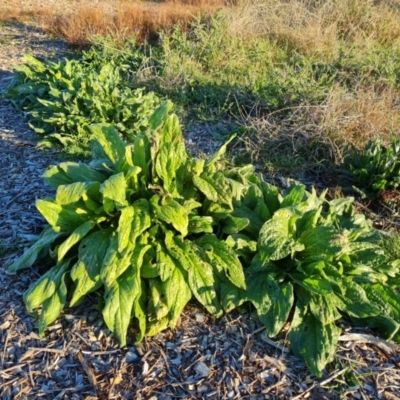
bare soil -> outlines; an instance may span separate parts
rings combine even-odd
[[[34,206],[35,200],[53,194],[52,190],[45,186],[41,179],[42,172],[60,158],[55,150],[40,150],[35,147],[36,137],[27,124],[23,113],[15,110],[9,102],[0,97],[0,399],[145,399],[154,400],[183,399],[364,399],[400,399],[400,347],[376,337],[366,330],[360,330],[343,323],[343,333],[335,360],[327,369],[325,376],[321,380],[311,376],[303,363],[291,354],[284,333],[273,341],[265,336],[259,322],[249,313],[233,313],[217,320],[209,316],[195,303],[190,304],[186,309],[177,328],[146,339],[141,344],[134,344],[134,327],[130,342],[126,348],[120,350],[97,310],[98,298],[94,295],[79,307],[65,310],[61,316],[48,330],[45,339],[38,338],[34,318],[26,313],[22,294],[41,273],[39,268],[33,268],[14,275],[7,274],[7,266],[27,248],[42,230],[45,222]],[[0,26],[0,93],[12,78],[13,65],[23,62],[22,54],[27,53],[41,57],[61,57],[67,49],[65,44],[47,37],[35,29],[21,25]]]

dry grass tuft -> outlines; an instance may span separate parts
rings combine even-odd
[[[188,27],[189,22],[200,16],[209,15],[225,5],[224,0],[184,0],[177,2],[168,1],[156,3],[157,2],[123,1],[114,2],[106,0],[102,0],[94,4],[87,2],[74,1],[66,3],[64,8],[59,4],[49,5],[31,4],[27,7],[23,0],[6,0],[6,4],[0,7],[0,21],[29,22],[35,22],[43,31],[63,38],[73,45],[84,45],[89,43],[91,38],[96,35],[110,35],[116,38],[133,35],[142,40],[154,37],[163,29],[168,29],[179,23],[184,29]]]
[[[305,54],[317,54],[324,55],[329,58],[336,55],[343,40],[363,44],[365,40],[372,41],[380,45],[392,45],[397,41],[400,47],[400,0],[392,0],[391,2],[367,0],[247,0],[230,13],[230,29],[232,33],[271,38],[275,39],[278,43],[292,48]]]
[[[343,90],[332,91],[323,104],[317,105],[301,104],[294,107],[277,111],[263,117],[246,117],[244,124],[251,132],[244,140],[246,149],[251,156],[251,161],[260,164],[272,175],[283,175],[303,178],[309,174],[318,174],[343,163],[345,148],[351,144],[360,149],[364,147],[371,138],[381,137],[386,144],[390,143],[391,134],[400,137],[400,94],[393,89],[388,88],[382,89],[374,87],[363,87],[353,92],[347,92]]]

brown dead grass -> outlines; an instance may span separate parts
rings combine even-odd
[[[246,0],[230,14],[230,32],[250,36],[262,36],[272,38],[282,45],[289,46],[305,54],[318,54],[328,58],[334,57],[339,50],[341,41],[345,40],[362,44],[366,41],[373,41],[378,45],[393,45],[396,41],[400,46],[400,0],[383,1],[363,0]]]
[[[263,117],[251,116],[244,118],[244,124],[249,130],[250,134],[243,139],[247,152],[251,157],[252,162],[261,165],[271,175],[290,176],[302,179],[310,174],[325,173],[336,166],[342,164],[347,146],[352,145],[359,149],[363,148],[371,138],[380,137],[388,145],[393,134],[400,138],[400,93],[392,88],[382,88],[371,86],[360,88],[352,92],[339,89],[331,92],[324,102],[319,105],[301,104],[297,106],[273,112]]]
[[[46,32],[63,38],[73,45],[84,45],[89,43],[91,38],[96,35],[110,35],[117,38],[134,35],[142,40],[157,36],[159,32],[179,24],[186,30],[188,23],[196,18],[208,15],[225,6],[225,0],[191,0],[155,2],[125,1],[118,1],[104,0],[93,3],[81,1],[72,1],[61,4],[50,1],[42,3],[29,3],[23,0],[6,0],[6,3],[0,6],[0,21],[25,22],[33,22]]]

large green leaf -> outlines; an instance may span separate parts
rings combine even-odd
[[[319,295],[314,293],[310,293],[311,300],[309,304],[310,306],[310,310],[314,317],[318,320],[324,325],[331,324],[340,319],[341,315],[338,311],[342,306],[343,303],[340,301],[334,293],[323,295]]]
[[[98,289],[102,284],[100,277],[100,270],[107,250],[109,246],[109,239],[112,232],[111,229],[105,229],[93,233],[83,239],[80,244],[78,251],[78,260],[72,268],[70,274],[72,280],[76,286],[71,300],[70,305],[72,306],[78,303],[83,299],[85,295]]]
[[[107,175],[103,174],[103,173],[96,170],[87,165],[82,163],[70,162],[64,162],[59,164],[57,168],[63,171],[67,177],[71,179],[71,183],[76,182],[91,182],[95,181],[100,183],[107,179]]]
[[[344,306],[343,311],[353,317],[359,318],[363,318],[380,315],[380,311],[379,307],[369,300],[362,286],[356,283],[350,278],[343,278],[340,283],[341,290],[339,291],[336,290],[336,296],[343,302]]]
[[[86,236],[94,226],[94,221],[88,221],[83,224],[74,230],[70,236],[62,243],[58,249],[57,255],[58,259],[58,262],[62,260],[67,253],[72,247]]]
[[[392,340],[395,336],[397,340],[400,338],[400,296],[398,292],[388,285],[379,283],[374,285],[366,284],[362,285],[369,300],[380,309],[380,315],[371,318],[371,317],[366,320],[367,325],[382,331]]]
[[[295,184],[290,186],[290,187],[285,194],[285,195],[281,204],[281,208],[287,207],[294,206],[298,204],[303,200],[305,193],[305,186],[303,185],[299,185]]]
[[[65,185],[60,185],[57,190],[56,195],[56,203],[60,205],[66,205],[75,203],[81,199],[89,190],[93,186],[97,187],[98,182],[76,182],[71,184]]]
[[[127,186],[124,174],[122,172],[112,176],[102,183],[100,188],[100,192],[103,193],[104,203],[106,206],[106,202],[114,202],[117,208],[120,209],[128,205],[126,197],[126,192]],[[112,207],[107,209],[112,212]]]
[[[65,232],[73,232],[77,228],[92,218],[89,214],[85,213],[85,210],[82,210],[82,213],[77,213],[81,210],[77,209],[72,209],[67,206],[62,206],[53,202],[49,200],[37,200],[36,206],[39,211],[53,228],[55,230]]]
[[[118,251],[118,235],[114,235],[110,237],[110,243],[104,258],[100,273],[102,282],[103,282],[106,288],[110,288],[117,278],[124,273],[129,266],[134,264],[138,266],[138,269],[142,264],[144,255],[152,246],[142,243],[137,243],[127,248],[122,255]]]
[[[273,336],[277,335],[287,321],[291,309],[294,301],[293,288],[290,283],[278,283],[272,274],[263,273],[256,273],[248,274],[246,281],[247,285],[246,297],[255,307],[260,320],[265,325],[268,336]]]
[[[65,260],[60,263],[56,265],[46,272],[40,279],[30,286],[28,290],[23,294],[24,302],[29,312],[30,312],[42,305],[45,301],[51,298],[61,284],[61,280],[64,274],[69,268],[70,260]]]
[[[206,234],[196,241],[196,244],[202,247],[206,252],[208,258],[208,262],[216,268],[221,269],[222,268],[230,281],[236,286],[243,289],[246,289],[245,279],[242,265],[235,253],[227,244],[219,239],[214,235],[210,235]]]
[[[135,208],[132,206],[128,206],[121,209],[121,214],[119,220],[117,231],[118,235],[118,250],[121,254],[128,245],[130,236],[134,217],[135,212]]]
[[[156,248],[156,258],[158,273],[160,277],[161,281],[165,281],[171,277],[177,265],[175,259],[173,259],[167,251],[164,245],[160,243],[157,243]]]
[[[38,326],[39,336],[43,336],[45,331],[46,327],[57,319],[65,305],[67,296],[67,288],[65,282],[65,272],[61,277],[57,287],[53,294],[43,302],[42,310],[39,317]]]
[[[188,215],[185,208],[176,201],[169,197],[161,198],[157,195],[155,195],[151,198],[150,203],[159,219],[168,223],[172,224],[173,227],[185,237],[188,233],[188,226],[189,222]]]
[[[134,301],[134,308],[133,313],[138,322],[139,328],[139,332],[136,339],[136,342],[141,342],[143,339],[146,332],[147,326],[146,310],[147,306],[147,299],[148,297],[147,288],[145,283],[142,279],[140,289],[140,294]]]
[[[272,280],[274,282],[269,284],[269,291],[268,295],[271,300],[271,307],[264,313],[258,313],[259,318],[266,328],[267,335],[272,337],[277,335],[281,330],[287,321],[294,302],[294,298],[293,287],[291,283],[282,283],[278,284],[276,281]]]
[[[51,227],[46,227],[43,231],[40,236],[37,242],[36,242],[19,258],[12,264],[8,268],[8,272],[14,273],[18,270],[31,267],[33,265],[42,249],[47,246],[51,244],[59,237],[65,235],[65,233],[59,232],[54,231]]]
[[[131,229],[130,238],[131,243],[135,243],[137,238],[147,229],[151,226],[151,217],[149,204],[146,199],[140,199],[131,204],[134,209],[134,216]]]
[[[184,241],[181,237],[173,236],[171,232],[167,231],[165,241],[166,247],[170,253],[188,273],[189,285],[193,294],[197,299],[209,312],[215,316],[219,316],[223,313],[218,300],[216,289],[216,284],[212,266],[205,261],[205,254],[202,254],[202,249],[189,241]]]
[[[289,338],[292,350],[294,354],[303,360],[312,373],[320,378],[327,363],[333,361],[335,351],[340,333],[340,329],[333,323],[323,324],[308,310],[308,306],[298,302],[292,322],[291,328],[289,334]]]
[[[149,120],[149,125],[153,131],[157,130],[167,119],[171,112],[173,107],[173,103],[171,101],[167,101],[157,108],[150,117]]]
[[[187,282],[187,275],[183,269],[178,265],[173,271],[171,276],[163,283],[163,290],[166,294],[167,306],[169,310],[168,317],[169,321],[168,326],[173,329],[175,327],[184,308],[192,296],[192,292]]]
[[[205,195],[207,199],[213,202],[225,204],[232,208],[232,191],[230,186],[223,174],[220,172],[216,172],[212,174],[210,173],[203,173],[199,176],[193,174],[193,184]]]
[[[212,233],[213,231],[214,219],[210,216],[203,216],[189,215],[188,233]]]
[[[287,208],[284,208],[277,211],[276,212],[271,220],[267,221],[263,226],[260,231],[258,242],[260,255],[264,261],[281,259],[291,254],[296,250],[301,251],[304,247],[295,240],[295,221],[302,215],[299,215],[292,210]]]
[[[105,321],[108,327],[115,335],[121,348],[126,346],[126,335],[130,323],[132,311],[135,300],[139,297],[141,292],[140,273],[140,266],[132,265],[106,290],[105,297],[105,305],[102,312]]]
[[[115,127],[110,124],[102,123],[90,125],[90,128],[93,138],[98,142],[109,159],[113,164],[117,164],[119,162],[123,162],[125,157],[125,146],[123,142],[120,138],[119,134]]]
[[[176,115],[171,115],[166,121],[163,127],[159,147],[155,161],[155,170],[158,176],[163,180],[165,189],[170,193],[174,193],[175,187],[173,184],[176,174],[180,166],[184,164],[187,157],[180,126]]]
[[[249,222],[246,227],[243,228],[243,230],[250,233],[254,238],[258,238],[258,236],[263,225],[264,221],[257,213],[257,212],[242,204],[241,206],[235,207],[231,215],[234,218],[247,219]]]
[[[42,178],[47,184],[55,189],[56,189],[61,185],[67,185],[73,182],[71,178],[67,175],[63,169],[58,166],[50,166],[45,172],[42,176]]]

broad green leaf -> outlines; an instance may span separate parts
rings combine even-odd
[[[102,281],[107,289],[116,281],[119,276],[123,274],[128,267],[135,264],[139,269],[142,264],[144,255],[151,246],[143,244],[136,244],[132,253],[132,248],[128,247],[122,255],[118,252],[118,235],[114,235],[110,237],[110,243],[104,258],[100,273]]]
[[[219,202],[228,205],[231,209],[232,205],[232,191],[230,186],[223,174],[218,172],[212,174],[210,173],[203,173],[199,176],[193,174],[193,184],[205,195],[207,199],[213,202]]]
[[[42,179],[50,186],[55,189],[56,189],[61,185],[67,185],[72,183],[73,181],[64,171],[63,169],[58,166],[53,166],[48,168],[42,176]]]
[[[91,182],[95,181],[101,183],[106,179],[107,179],[107,175],[103,174],[103,173],[96,170],[87,165],[82,163],[70,162],[63,162],[58,165],[58,168],[62,170],[71,180],[73,184],[73,182]]]
[[[184,308],[193,295],[187,281],[187,274],[178,265],[173,271],[171,276],[164,282],[154,280],[150,280],[159,284],[151,286],[153,295],[149,307],[153,316],[149,327],[148,334],[151,336],[168,327],[174,329]]]
[[[134,148],[133,159],[134,165],[142,169],[140,175],[142,178],[144,183],[147,184],[149,181],[149,176],[150,172],[149,168],[151,159],[150,150],[151,146],[149,140],[146,136],[142,134],[137,136],[134,141]]]
[[[239,206],[241,207],[235,207],[232,213],[232,217],[237,218],[248,219],[249,223],[243,230],[250,233],[252,235],[257,238],[262,227],[264,222],[257,213],[257,212],[244,205]]]
[[[263,260],[277,260],[282,259],[291,254],[298,247],[295,238],[295,233],[292,228],[293,227],[293,223],[299,216],[291,210],[287,208],[279,209],[274,215],[273,218],[265,223],[261,229],[258,242],[260,255]]]
[[[325,295],[319,295],[314,293],[310,293],[311,299],[309,304],[310,310],[314,317],[324,325],[330,324],[336,321],[341,318],[341,314],[339,313],[337,309],[340,309],[343,303],[340,301],[334,293],[330,293]]]
[[[178,119],[176,115],[171,115],[166,121],[162,129],[159,147],[155,161],[155,170],[158,176],[163,180],[165,189],[169,192],[173,194],[175,187],[173,184],[176,174],[180,166],[184,164],[187,157],[182,134]]]
[[[268,336],[273,337],[279,333],[287,321],[294,302],[294,298],[293,287],[291,283],[284,283],[279,284],[272,279],[272,281],[269,286],[269,292],[268,294],[271,300],[271,305],[266,313],[258,313],[259,318],[260,320],[266,328],[266,332]]]
[[[95,184],[99,184],[96,182],[77,182],[72,184],[64,185],[60,185],[57,190],[56,194],[56,198],[55,200],[57,204],[62,205],[67,205],[72,203],[76,203],[78,201],[82,198],[84,194],[86,194],[90,187]]]
[[[360,318],[364,318],[372,316],[376,316],[380,314],[380,309],[375,304],[370,301],[366,295],[365,291],[362,286],[354,282],[353,282],[351,278],[343,278],[340,283],[341,291],[335,291],[336,296],[343,302],[344,306],[343,311],[353,317]]]
[[[168,325],[171,329],[175,328],[175,327],[184,308],[191,298],[192,296],[192,292],[187,282],[187,275],[183,269],[178,265],[173,271],[171,276],[163,283],[163,290],[166,294],[166,298],[167,306],[169,310],[168,317],[169,321]]]
[[[43,337],[46,327],[57,319],[65,305],[66,301],[67,293],[67,288],[65,282],[65,272],[61,277],[58,285],[56,289],[53,294],[49,298],[44,301],[41,313],[39,318],[38,325],[39,336]]]
[[[173,103],[171,101],[167,101],[157,108],[150,117],[149,120],[149,125],[152,130],[157,130],[167,119],[171,112],[173,107]]]
[[[62,277],[69,267],[70,260],[65,260],[53,267],[48,271],[38,280],[30,286],[28,290],[23,294],[24,302],[29,312],[40,306],[55,293],[57,289],[60,285]]]
[[[224,219],[222,221],[223,226],[222,231],[227,234],[234,234],[238,233],[244,229],[250,224],[250,220],[246,218],[242,218],[231,216],[233,215],[229,215]]]
[[[322,372],[327,364],[333,360],[337,345],[338,340],[340,333],[340,329],[333,323],[324,325],[317,319],[313,315],[309,310],[307,306],[300,303],[296,305],[295,312],[289,334],[289,338],[292,350],[296,356],[303,360],[312,373],[318,377],[322,377]]]
[[[175,229],[182,234],[183,237],[188,234],[188,227],[189,221],[187,213],[184,207],[182,206],[176,201],[171,198],[167,197],[160,199],[160,196],[155,195],[151,198],[150,202],[156,214],[159,219],[168,223],[172,224]],[[161,199],[161,204],[158,203]]]
[[[375,317],[369,317],[361,321],[357,320],[357,322],[362,323],[373,328],[377,328],[391,339],[399,340],[400,336],[399,334],[400,330],[400,296],[398,292],[387,284],[364,284],[362,286],[369,300],[380,309],[380,314]]]
[[[176,263],[174,259],[170,255],[162,244],[157,243],[156,250],[156,258],[158,271],[161,281],[165,282],[165,281],[171,277],[176,267]]]
[[[282,202],[281,203],[281,208],[287,207],[294,206],[298,204],[303,200],[305,193],[305,186],[302,185],[292,184],[288,190],[287,188],[287,193],[285,194]]]
[[[290,283],[279,284],[275,279],[273,274],[269,274],[264,271],[259,273],[249,273],[246,280],[247,286],[246,297],[255,307],[260,320],[266,326],[268,336],[276,336],[287,321],[291,309],[294,301],[293,288]]]
[[[280,202],[280,198],[281,196],[277,187],[265,182],[261,181],[258,184],[258,185],[262,192],[264,197],[264,202],[267,206],[271,216],[281,207]]]
[[[233,249],[237,255],[237,256],[242,258],[244,265],[249,264],[254,255],[257,250],[257,242],[252,240],[248,236],[241,234],[235,234],[227,237],[226,241],[227,245]]]
[[[159,276],[159,270],[158,266],[156,262],[156,256],[155,252],[153,248],[149,249],[145,255],[144,255],[140,273],[142,278],[158,278]]]
[[[109,241],[112,231],[110,228],[92,233],[81,241],[78,251],[78,260],[72,268],[70,274],[72,280],[76,285],[70,304],[72,306],[78,303],[89,293],[101,287],[102,283],[100,277],[100,270],[107,250],[109,245]]]
[[[39,211],[53,228],[55,230],[65,232],[73,232],[77,228],[92,218],[90,215],[82,213],[83,214],[78,214],[76,209],[73,210],[61,205],[56,204],[52,201],[46,200],[36,200],[36,206]]]
[[[103,149],[104,152],[113,164],[117,164],[119,162],[123,162],[125,158],[125,146],[123,142],[120,138],[119,134],[115,127],[110,124],[102,123],[97,124],[90,125],[90,130],[94,139],[98,142]]]
[[[128,245],[134,217],[134,210],[135,210],[133,206],[127,206],[122,209],[119,219],[117,231],[118,237],[118,250],[121,254]]]
[[[120,209],[127,205],[126,194],[126,182],[124,174],[122,172],[112,176],[102,183],[100,188],[100,192],[103,193],[104,202],[107,200],[115,202],[116,206]]]
[[[177,260],[178,260],[181,266],[188,272],[189,284],[193,294],[202,305],[214,316],[220,316],[222,312],[218,299],[215,286],[215,281],[212,266],[205,261],[205,256],[202,252],[201,248],[188,241],[184,241],[181,237],[176,236],[174,237],[171,232],[167,231],[165,241],[166,246],[171,255]]]
[[[301,273],[291,273],[290,276],[294,282],[308,290],[314,293],[321,295],[326,295],[332,293],[333,289],[330,282],[328,280],[324,279],[317,275],[311,276],[307,276]]]
[[[62,243],[58,249],[57,255],[58,259],[58,262],[62,260],[67,253],[72,247],[86,236],[94,226],[94,221],[88,221],[83,224],[74,230],[70,236]]]
[[[150,293],[148,307],[148,328],[147,333],[149,336],[153,336],[168,327],[168,320],[167,316],[169,311],[168,307],[166,303],[166,298],[167,294],[163,290],[161,279],[149,279],[149,285]]]
[[[134,208],[134,217],[131,230],[130,238],[130,242],[135,243],[137,238],[147,229],[151,226],[151,219],[149,203],[146,199],[140,199],[131,204]]]
[[[225,312],[229,312],[238,307],[242,305],[247,300],[246,293],[243,289],[240,289],[229,281],[225,280],[220,282],[219,287],[220,285],[220,293],[221,303],[223,308]]]
[[[325,226],[318,226],[313,229],[310,229],[302,233],[298,241],[306,247],[301,254],[301,259],[306,262],[312,262],[322,260],[329,257],[339,256],[343,250],[343,246],[347,246],[348,242],[346,238],[342,238],[338,230]]]
[[[216,237],[218,236],[206,234],[196,241],[197,245],[203,248],[206,252],[209,263],[218,269],[223,269],[228,279],[236,286],[243,289],[246,289],[245,279],[242,265],[233,250],[224,242]]]
[[[32,266],[36,260],[39,254],[43,248],[51,244],[59,237],[65,235],[64,233],[55,231],[50,227],[46,227],[43,231],[40,236],[37,242],[36,242],[19,258],[12,264],[8,268],[8,272],[13,273],[21,269],[28,268]]]
[[[213,218],[209,216],[200,216],[190,215],[189,218],[188,233],[211,233],[213,232],[213,228],[214,222]]]
[[[133,314],[138,322],[139,328],[139,332],[136,341],[137,343],[142,341],[146,332],[147,327],[146,316],[147,300],[148,296],[147,291],[147,287],[142,279],[140,287],[140,294],[134,301],[134,307]]]
[[[135,299],[139,297],[141,292],[140,287],[141,285],[139,277],[139,266],[131,265],[106,291],[105,296],[105,305],[102,312],[107,326],[115,335],[121,348],[126,346],[126,335],[130,323],[132,311],[134,305]]]

